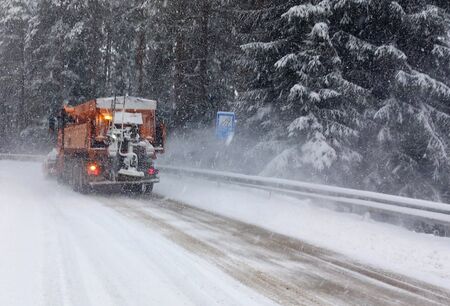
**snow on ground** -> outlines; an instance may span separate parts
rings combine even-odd
[[[142,224],[126,217],[103,205],[93,197],[76,194],[66,187],[57,185],[54,181],[47,181],[42,177],[40,165],[35,163],[0,161],[0,305],[102,305],[271,305],[270,301],[233,279],[202,259],[188,252]]]
[[[296,199],[286,196],[271,194],[267,191],[253,190],[247,188],[192,178],[184,178],[173,175],[162,174],[162,182],[155,187],[155,192],[169,198],[248,223],[260,226],[275,232],[297,238],[318,246],[330,249],[355,259],[360,262],[415,278],[441,287],[450,288],[450,239],[437,237],[431,235],[415,233],[400,227],[377,222],[358,215],[340,213],[321,208],[315,207],[313,201]]]

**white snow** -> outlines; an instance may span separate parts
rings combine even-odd
[[[0,305],[99,305],[272,305],[270,301],[230,277],[199,257],[190,253],[165,238],[158,232],[101,204],[95,197],[85,196],[74,193],[70,189],[43,178],[39,163],[0,161]]]
[[[328,185],[323,185],[311,183],[269,177],[246,175],[232,172],[216,171],[212,170],[196,169],[184,167],[178,167],[164,166],[164,168],[168,168],[174,170],[179,169],[184,171],[196,173],[204,175],[209,175],[215,177],[222,177],[226,176],[227,178],[249,180],[260,182],[266,185],[282,185],[290,187],[307,189],[311,191],[315,191],[319,194],[327,193],[338,194],[341,196],[349,198],[361,198],[377,202],[384,201],[400,203],[408,207],[419,209],[424,207],[445,212],[445,213],[450,212],[450,204],[439,203],[430,201],[410,198],[361,190],[339,187]],[[422,213],[422,217],[424,212],[418,209],[418,213]]]
[[[157,102],[153,100],[143,99],[143,98],[127,96],[126,97],[121,96],[117,97],[112,97],[102,98],[96,99],[96,103],[98,108],[106,109],[110,109],[115,100],[116,109],[124,109],[122,108],[128,109],[151,110],[155,110],[157,107]]]
[[[339,213],[329,210],[315,207],[313,201],[295,199],[290,197],[273,194],[268,192],[192,178],[183,178],[173,175],[167,175],[163,173],[161,183],[155,188],[156,192],[169,198],[185,202],[191,205],[229,217],[260,226],[275,232],[297,238],[316,245],[336,251],[364,264],[388,270],[421,280],[441,287],[450,288],[450,239],[437,237],[431,235],[415,233],[399,227],[373,221],[368,218],[350,214]]]
[[[142,125],[143,123],[142,113],[134,113],[119,111],[120,112],[115,112],[114,117],[114,124],[120,124],[131,125],[135,124],[138,125]]]
[[[300,98],[308,92],[308,89],[304,86],[301,84],[295,84],[290,90],[289,98],[290,100],[294,100],[298,97]]]
[[[308,3],[309,4],[304,4],[291,7],[287,12],[282,15],[283,18],[288,18],[290,22],[291,20],[292,19],[297,18],[307,20],[317,17],[327,16],[329,12],[329,7],[326,5],[315,5]]]
[[[314,39],[318,39],[329,40],[329,28],[327,24],[323,22],[318,22],[320,23],[316,23],[311,31],[310,36]]]
[[[417,71],[413,71],[412,73],[408,73],[402,70],[397,73],[396,78],[398,85],[403,87],[407,90],[415,89],[419,89],[425,96],[436,97],[443,99],[450,99],[450,87],[443,83],[434,79],[428,75]]]
[[[288,64],[296,61],[297,60],[297,56],[293,53],[291,53],[284,56],[276,62],[274,66],[278,69],[283,68],[285,68]]]
[[[392,45],[383,45],[379,47],[375,50],[375,55],[377,59],[381,59],[387,57],[394,60],[399,61],[405,61],[407,60],[407,56],[400,50],[394,46]]]
[[[311,113],[310,112],[307,116],[303,116],[299,117],[292,121],[290,125],[288,127],[289,135],[292,136],[294,135],[295,131],[314,130],[320,130],[324,127],[320,124],[315,116]]]
[[[432,54],[438,57],[439,58],[446,58],[450,57],[450,48],[440,45],[435,45],[433,48]]]
[[[322,170],[331,166],[337,159],[337,154],[333,147],[330,146],[321,132],[316,131],[311,139],[303,145],[301,149],[302,153],[301,155],[303,163],[312,165],[315,169]]]

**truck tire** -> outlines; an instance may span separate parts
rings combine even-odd
[[[74,167],[72,169],[72,173],[69,181],[69,185],[71,186],[73,191],[78,192],[78,165],[74,165]]]
[[[153,192],[154,183],[150,183],[152,184],[145,185],[144,194],[152,194]]]
[[[143,194],[145,186],[142,184],[135,184],[127,186],[126,191],[126,192],[130,192],[128,193],[135,195]]]
[[[86,172],[84,170],[85,163],[82,161],[79,162],[75,163],[73,170],[74,175],[73,176],[73,180],[74,182],[72,186],[73,186],[73,190],[78,192],[84,194],[88,193],[90,190],[90,186],[89,186]]]
[[[138,184],[128,185],[123,188],[123,192],[133,195],[142,195],[151,194],[153,189],[153,183],[151,184]]]
[[[72,183],[73,171],[73,164],[70,160],[66,159],[64,159],[64,161],[62,169],[60,174],[58,177],[58,182],[64,184],[70,184]]]

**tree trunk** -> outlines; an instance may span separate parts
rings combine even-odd
[[[141,27],[140,31],[139,29],[137,40],[136,61],[137,74],[138,74],[137,78],[138,84],[138,94],[141,96],[143,93],[144,68],[145,48],[145,42],[146,38],[144,29]]]
[[[103,80],[104,84],[103,89],[103,95],[109,95],[108,89],[110,84],[110,74],[111,66],[110,68],[111,58],[111,49],[112,45],[111,32],[112,31],[110,25],[107,25],[106,28],[107,35],[106,40],[106,47],[104,63]]]
[[[25,71],[26,67],[25,48],[25,26],[24,24],[21,32],[20,43],[20,80],[18,80],[20,85],[20,92],[19,111],[16,115],[17,128],[17,132],[20,133],[26,126],[27,122],[29,122],[29,111],[26,106],[25,95],[25,85],[26,79]]]
[[[201,15],[200,24],[201,22],[200,31],[200,67],[199,71],[200,77],[200,93],[198,102],[204,105],[208,105],[208,87],[209,83],[208,78],[208,67],[209,45],[209,29],[210,7],[210,0],[203,0],[201,11]]]
[[[186,122],[188,114],[187,113],[186,98],[184,94],[185,90],[184,76],[185,72],[186,48],[186,38],[184,32],[185,16],[184,1],[180,0],[175,8],[175,21],[177,29],[176,30],[175,44],[174,73],[174,101],[175,113],[174,124],[176,128],[183,128]]]

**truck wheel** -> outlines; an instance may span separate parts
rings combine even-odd
[[[152,184],[144,185],[144,192],[142,193],[148,194],[152,194],[154,185],[154,183],[150,183]]]
[[[78,192],[79,188],[78,179],[79,173],[78,175],[79,169],[78,169],[79,167],[77,163],[72,169],[72,174],[69,181],[71,188],[72,186],[73,191]]]
[[[128,186],[127,191],[132,194],[136,195],[144,193],[144,188],[146,187],[142,184],[133,184]]]
[[[84,163],[82,162],[78,162],[74,167],[74,182],[75,180],[74,186],[74,190],[83,194],[87,194],[90,190],[90,186],[88,184],[87,176],[84,170]]]

